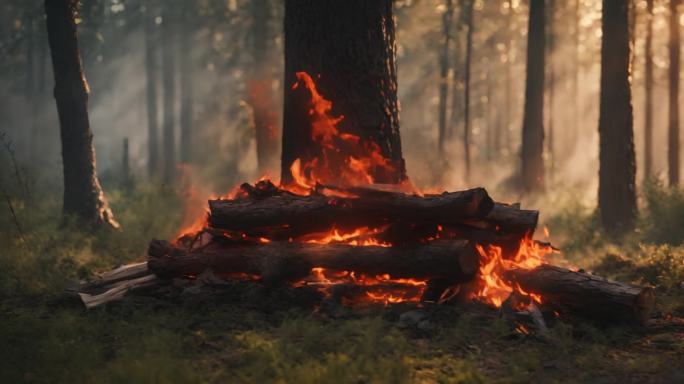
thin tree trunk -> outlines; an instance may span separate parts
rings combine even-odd
[[[31,109],[31,117],[26,121],[30,121],[30,126],[21,137],[23,146],[27,152],[32,148],[33,131],[35,131],[37,122],[36,117],[36,105],[35,70],[35,27],[33,9],[29,9],[25,18],[26,38],[26,71],[25,94],[27,102]],[[26,158],[27,159],[33,158],[28,152]]]
[[[628,5],[626,1],[603,0],[602,20],[601,81],[599,130],[600,140],[599,205],[602,223],[608,234],[618,235],[633,229],[637,210],[636,203],[635,175],[636,171],[633,137],[633,124],[630,79],[630,46]]]
[[[545,7],[544,0],[530,0],[527,58],[527,66],[525,104],[522,133],[522,186],[525,191],[538,191],[544,188],[544,162],[543,158],[544,142],[544,129],[543,125],[544,117],[545,31]]]
[[[462,41],[461,34],[463,26],[464,10],[464,0],[459,0],[459,18],[453,38],[454,45],[452,61],[451,65],[453,69],[453,73],[451,95],[451,114],[449,122],[447,125],[447,138],[452,139],[455,127],[459,125],[460,119],[462,118],[463,100],[461,96],[460,88],[462,79],[462,72],[461,68],[462,60]]]
[[[440,71],[439,94],[439,106],[438,117],[439,121],[438,144],[439,153],[443,155],[447,128],[447,116],[448,82],[450,66],[449,59],[449,50],[451,38],[450,31],[452,22],[453,10],[452,0],[445,0],[446,9],[443,16],[443,42],[442,51],[440,57]]]
[[[470,98],[471,68],[473,44],[474,23],[473,19],[474,5],[474,0],[466,0],[467,3],[465,7],[467,28],[466,45],[465,70],[464,83],[465,88],[464,97],[464,130],[463,134],[465,178],[466,182],[470,180],[471,176],[470,134]]]
[[[505,72],[505,100],[504,105],[505,127],[504,131],[505,137],[503,138],[505,143],[507,153],[512,153],[511,126],[511,122],[513,118],[512,112],[514,103],[514,96],[512,90],[512,63],[513,29],[513,19],[514,13],[512,0],[507,0],[508,6],[508,14],[506,20],[507,25],[506,27],[508,37],[507,39],[506,46],[507,58]]]
[[[269,25],[272,18],[272,2],[268,0],[253,0],[251,6],[252,15],[251,42],[251,50],[253,58],[252,71],[248,82],[249,102],[253,112],[258,168],[260,174],[269,174],[278,171],[278,128],[276,124],[276,118],[275,109],[272,97],[273,90],[272,85],[273,72],[270,66],[269,54],[271,33]]]
[[[163,14],[162,35],[163,79],[163,138],[164,154],[163,177],[164,182],[168,184],[173,182],[175,178],[176,166],[175,120],[175,61],[174,52],[175,28],[173,21],[173,7],[165,6]]]
[[[547,25],[548,41],[547,51],[548,59],[548,83],[548,133],[547,146],[549,161],[549,178],[553,181],[555,171],[556,155],[554,146],[555,136],[554,128],[555,104],[555,65],[554,61],[555,53],[555,33],[554,29],[555,15],[555,0],[549,0],[548,5],[549,19]]]
[[[180,89],[181,99],[180,122],[180,161],[186,165],[192,162],[193,155],[192,151],[193,143],[193,75],[192,56],[190,52],[192,51],[192,40],[194,33],[193,21],[190,16],[186,14],[183,21],[179,47],[180,47]],[[190,3],[186,3],[188,8],[186,12],[192,12],[193,5],[191,1]]]
[[[78,46],[77,30],[74,18],[73,2],[69,0],[45,0],[46,21],[55,79],[54,93],[59,117],[62,148],[64,179],[64,214],[74,215],[91,225],[106,225],[118,226],[108,205],[96,174],[95,155],[87,108],[88,98],[88,86],[83,69]]]
[[[360,137],[360,146],[376,145],[382,157],[392,165],[390,171],[386,168],[373,170],[372,177],[375,183],[397,183],[406,179],[405,164],[402,155],[399,130],[396,65],[395,27],[391,0],[285,0],[285,80],[283,138],[281,172],[283,183],[290,183],[293,179],[290,167],[297,158],[311,159],[310,154],[320,150],[319,145],[312,140],[308,110],[301,108],[310,101],[303,92],[292,90],[291,86],[297,82],[297,72],[305,72],[315,78],[321,95],[333,102],[332,113],[336,116],[344,115],[344,119],[338,125],[339,131]]]
[[[652,47],[653,33],[653,14],[654,0],[647,0],[647,20],[645,48],[644,54],[645,64],[645,83],[644,134],[644,177],[647,181],[652,175],[652,167],[653,156],[652,152],[653,146],[653,85],[654,81],[653,74],[653,61],[652,57],[653,51]]]
[[[679,95],[680,47],[679,14],[677,8],[680,0],[670,0],[670,40],[669,49],[670,59],[669,82],[669,114],[668,137],[668,165],[669,182],[671,186],[675,186],[679,184],[679,163],[680,159],[679,150],[680,145],[679,128]]]
[[[157,47],[158,37],[155,18],[156,18],[152,2],[148,2],[145,11],[144,19],[145,27],[145,56],[146,78],[146,100],[148,131],[148,177],[153,178],[158,175],[159,167],[159,151],[158,142],[159,138],[158,129],[157,88],[157,82],[158,78],[157,73]]]
[[[573,68],[574,72],[572,76],[572,106],[573,116],[578,118],[572,119],[567,129],[569,131],[567,136],[569,140],[567,147],[568,154],[573,154],[576,148],[579,129],[579,116],[581,115],[580,108],[579,89],[581,72],[580,51],[580,25],[582,0],[575,0],[574,21],[574,27],[573,62],[574,60]]]

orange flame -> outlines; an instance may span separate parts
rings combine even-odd
[[[516,255],[511,259],[503,259],[502,247],[490,246],[486,249],[482,246],[478,244],[476,247],[480,256],[479,285],[479,289],[475,297],[484,302],[492,305],[498,308],[514,292],[529,298],[534,302],[541,303],[542,299],[541,295],[531,292],[527,292],[518,284],[514,284],[505,280],[503,276],[505,271],[515,268],[526,269],[533,269],[541,265],[546,255],[552,251],[550,247],[541,245],[526,236],[521,242]]]
[[[310,104],[308,112],[310,117],[311,127],[311,137],[314,142],[319,144],[319,154],[307,159],[297,159],[292,163],[290,168],[294,181],[294,186],[297,190],[314,188],[317,182],[324,184],[349,185],[358,185],[373,184],[376,179],[372,176],[375,171],[389,173],[393,172],[394,167],[388,159],[383,156],[380,148],[375,142],[363,141],[359,136],[339,131],[338,124],[344,120],[344,116],[332,116],[333,103],[320,94],[312,77],[306,72],[296,72],[297,82],[292,86],[293,90],[304,88],[310,93]]]

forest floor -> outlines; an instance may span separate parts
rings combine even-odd
[[[603,326],[576,319],[558,319],[545,337],[519,334],[494,311],[471,305],[430,307],[430,327],[414,327],[399,320],[400,315],[411,309],[405,305],[349,311],[335,318],[306,306],[274,307],[256,300],[243,300],[247,292],[230,291],[217,297],[166,300],[152,297],[133,297],[92,310],[86,310],[78,301],[64,296],[64,289],[77,280],[142,257],[150,238],[172,238],[182,221],[183,196],[148,186],[139,186],[127,194],[108,188],[111,204],[123,229],[87,234],[60,220],[59,201],[35,197],[10,199],[22,232],[20,236],[13,216],[0,214],[0,370],[3,382],[100,382],[125,383],[226,382],[371,383],[429,382],[527,382],[684,383],[684,328],[655,330],[626,326]],[[681,193],[651,185],[642,197],[643,211],[637,232],[617,246],[602,237],[592,210],[571,204],[546,221],[554,236],[553,241],[563,246],[565,261],[616,279],[656,286],[658,315],[684,316],[684,246],[679,245],[684,239],[684,198]]]

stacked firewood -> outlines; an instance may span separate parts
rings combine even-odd
[[[173,242],[154,240],[150,243],[147,262],[122,267],[104,275],[101,280],[81,286],[78,291],[86,306],[92,307],[120,298],[130,290],[169,284],[180,279],[193,279],[210,272],[212,279],[251,279],[271,289],[283,286],[322,285],[330,297],[351,296],[364,297],[397,292],[409,292],[424,302],[440,302],[450,290],[477,286],[483,264],[483,249],[494,247],[499,250],[503,259],[515,258],[523,242],[530,242],[536,229],[539,213],[519,206],[495,203],[483,188],[437,194],[408,194],[387,188],[343,188],[320,185],[305,194],[295,193],[277,187],[267,180],[254,185],[244,184],[234,198],[209,201],[209,212],[204,229]],[[543,264],[534,268],[508,268],[500,276],[520,292],[532,293],[541,299],[545,309],[590,317],[598,320],[641,323],[648,319],[655,303],[652,289],[612,281],[584,272]],[[332,282],[324,279],[310,280],[315,271],[345,277]]]
[[[270,288],[305,281],[314,268],[366,276],[389,275],[393,279],[425,280],[427,287],[422,293],[424,301],[437,301],[449,287],[474,281],[482,263],[481,249],[490,246],[500,247],[504,258],[514,257],[522,241],[531,238],[536,230],[538,211],[522,210],[519,205],[496,204],[482,187],[460,192],[418,195],[373,188],[342,188],[320,185],[307,195],[296,194],[279,188],[265,180],[254,185],[243,184],[236,198],[210,201],[207,227],[198,234],[183,237],[174,244],[164,241],[152,241],[149,248],[148,269],[158,277],[164,279],[198,275],[207,270],[226,276],[251,276]],[[506,270],[505,278],[525,291],[541,295],[547,306],[609,321],[643,322],[649,317],[654,303],[653,290],[611,281],[583,272],[547,265],[531,269]],[[355,238],[345,237],[341,243],[331,240],[322,243],[317,240],[332,232],[349,233],[364,227]]]

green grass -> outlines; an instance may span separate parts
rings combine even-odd
[[[308,307],[269,311],[232,292],[220,300],[161,300],[149,297],[134,297],[93,310],[85,310],[77,301],[65,297],[62,290],[80,279],[142,257],[149,239],[173,237],[183,221],[184,198],[172,191],[140,184],[129,194],[108,187],[111,205],[123,229],[89,232],[61,220],[60,202],[49,195],[12,199],[27,244],[22,243],[10,215],[0,214],[0,362],[3,382],[63,383],[263,383],[391,383],[414,382],[436,383],[523,382],[680,382],[684,371],[684,335],[674,332],[648,335],[621,326],[602,328],[580,321],[557,321],[547,338],[523,337],[494,313],[450,305],[434,309],[431,331],[399,327],[398,318],[401,308],[377,309],[333,319]],[[658,312],[684,317],[684,248],[677,236],[666,233],[684,212],[674,204],[665,208],[655,205],[668,199],[646,198],[638,234],[621,245],[604,240],[593,210],[571,203],[548,223],[554,236],[553,241],[564,247],[568,261],[617,279],[653,285],[658,293]],[[654,185],[652,195],[675,193]]]

